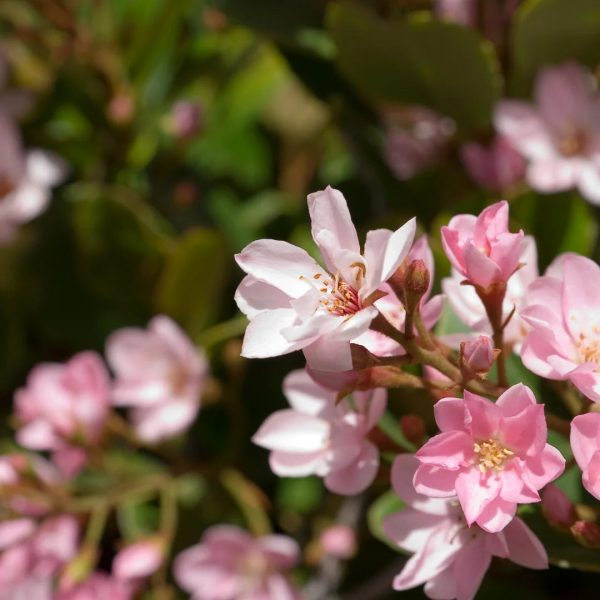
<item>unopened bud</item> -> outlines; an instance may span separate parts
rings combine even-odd
[[[594,549],[600,549],[600,526],[594,522],[586,521],[577,521],[570,528],[571,532],[577,541],[583,546]]]
[[[112,567],[113,574],[119,579],[124,580],[134,580],[147,577],[156,572],[161,566],[164,560],[164,544],[161,538],[157,537],[152,537],[134,543],[124,548],[115,556]]]
[[[548,484],[544,490],[542,497],[542,511],[550,524],[560,529],[569,529],[575,522],[577,517],[573,503],[568,498],[562,490],[553,484]]]
[[[356,552],[357,546],[356,539],[356,535],[353,529],[346,525],[337,524],[326,528],[321,534],[319,539],[322,550],[329,555],[344,560],[352,558]]]
[[[417,445],[420,445],[423,441],[426,431],[425,423],[421,417],[413,414],[401,416],[400,423],[400,427],[402,432],[407,439]]]
[[[404,304],[407,311],[413,311],[418,305],[422,297],[428,292],[430,281],[430,273],[426,266],[424,261],[420,259],[415,259],[408,263],[405,261],[392,276],[388,282],[397,296]]]
[[[474,339],[460,343],[460,364],[465,378],[471,378],[474,374],[479,375],[484,375],[489,371],[498,354],[494,348],[492,340],[489,336],[481,335]]]

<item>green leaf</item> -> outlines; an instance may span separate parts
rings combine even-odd
[[[144,537],[152,533],[158,528],[160,517],[160,512],[158,506],[146,502],[130,501],[118,506],[116,512],[117,520],[120,533],[126,542],[130,542]]]
[[[308,513],[317,508],[323,498],[323,485],[321,480],[316,477],[303,477],[301,478],[282,478],[279,482],[277,488],[277,504],[285,509],[301,513]]]
[[[189,231],[179,238],[170,256],[168,257],[159,281],[155,298],[158,311],[167,313],[180,322],[192,337],[196,337],[215,317],[220,306],[221,293],[226,282],[228,269],[229,253],[222,237],[215,231],[208,229],[197,229]]]
[[[545,65],[558,63],[567,60],[574,60],[595,67],[600,61],[600,3],[596,0],[530,0],[522,5],[516,17],[513,32],[513,55],[515,79],[515,89],[522,93],[526,93],[533,80],[537,70]]]
[[[493,107],[499,96],[499,70],[491,46],[472,31],[448,22],[436,20],[426,13],[413,13],[404,19],[382,20],[372,13],[351,4],[332,5],[328,18],[329,28],[338,48],[338,63],[342,72],[359,90],[379,100],[425,105],[453,118],[461,130],[485,129],[489,124]]]
[[[459,318],[447,302],[444,305],[440,319],[436,326],[436,336],[442,336],[460,333],[469,333],[471,330]]]

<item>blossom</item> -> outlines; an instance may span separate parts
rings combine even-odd
[[[395,459],[392,469],[392,484],[395,492],[408,506],[400,512],[387,516],[382,523],[384,531],[400,548],[413,554],[393,583],[394,590],[404,590],[425,584],[424,591],[428,598],[470,600],[474,598],[493,557],[506,558],[519,565],[534,569],[544,569],[548,567],[547,555],[540,541],[520,518],[516,517],[500,532],[489,533],[476,525],[468,526],[456,501],[450,498],[432,499],[415,492],[412,482],[418,462],[412,455],[402,454]]]
[[[38,149],[25,152],[22,147],[18,131],[13,121],[4,114],[0,115],[0,242],[8,242],[13,238],[19,226],[30,221],[44,211],[50,199],[50,189],[59,183],[64,177],[66,169],[64,163],[57,157],[47,152]]]
[[[53,452],[60,467],[68,462],[72,466],[74,452],[76,467],[80,464],[78,445],[88,446],[98,442],[103,431],[110,404],[110,393],[109,376],[100,356],[93,352],[83,352],[76,355],[64,364],[54,363],[42,363],[33,368],[28,377],[26,386],[15,393],[15,414],[20,425],[17,434],[17,440],[22,446],[34,450],[47,450]]]
[[[53,596],[53,600],[130,600],[134,597],[133,588],[126,582],[102,572],[95,572],[83,582],[59,591]]]
[[[474,142],[464,145],[460,151],[461,159],[470,177],[482,187],[490,190],[499,191],[507,188],[521,180],[525,174],[526,162],[505,137],[497,136],[487,147]]]
[[[600,283],[600,267],[594,262],[584,257],[572,254],[558,258],[545,275],[529,286],[526,307],[521,311],[521,315],[531,328],[521,350],[521,358],[526,367],[538,375],[550,379],[571,381],[582,393],[595,402],[600,402],[600,314],[598,310],[597,296]]]
[[[107,360],[116,377],[112,397],[114,406],[132,406],[131,418],[137,435],[145,441],[152,443],[171,437],[185,430],[194,421],[199,409],[201,392],[208,373],[208,364],[202,352],[197,349],[181,329],[167,316],[157,316],[150,321],[147,329],[125,328],[112,333],[106,344]]]
[[[571,427],[570,442],[574,457],[582,472],[582,482],[587,491],[600,500],[600,414],[595,412],[579,415],[574,418],[571,423]]]
[[[542,69],[536,79],[534,94],[534,104],[513,100],[502,100],[497,107],[494,120],[496,128],[528,161],[526,177],[531,187],[542,192],[557,192],[577,187],[583,196],[594,204],[600,203],[600,108],[598,91],[593,76],[581,66],[571,62]]]
[[[180,100],[173,105],[169,117],[169,128],[173,135],[180,139],[188,139],[199,133],[202,127],[202,110],[200,105],[188,100]]]
[[[453,121],[430,110],[422,107],[410,107],[403,110],[400,115],[390,116],[386,119],[383,152],[385,160],[396,177],[400,180],[406,180],[412,178],[421,171],[434,165],[441,156],[446,148],[455,128]]]
[[[504,283],[511,277],[518,267],[524,234],[522,230],[517,233],[510,233],[508,227],[509,207],[505,200],[486,207],[478,217],[471,215],[456,215],[441,231],[443,248],[453,267],[472,284],[484,288],[496,283]]]
[[[430,275],[427,289],[420,302],[419,312],[426,327],[430,330],[440,318],[443,307],[444,296],[436,295],[430,298],[434,279],[434,258],[428,242],[427,236],[422,236],[414,243],[402,265],[408,265],[414,261],[422,261]],[[373,304],[383,316],[397,329],[404,332],[406,313],[403,303],[396,295],[388,284],[384,284],[379,288],[387,293]],[[405,354],[404,348],[395,341],[379,332],[370,329],[353,340],[353,343],[362,345],[375,355],[382,356],[400,355]]]
[[[78,526],[75,518],[68,515],[59,515],[38,523],[32,518],[16,518],[0,522],[0,596],[9,598],[19,590],[30,589],[37,589],[46,593],[52,579],[65,564],[75,556],[77,550]],[[39,600],[46,598],[42,595]]]
[[[341,524],[336,524],[328,527],[320,534],[319,541],[320,545],[324,552],[331,556],[345,560],[354,556],[357,549],[357,543],[355,531],[349,526]]]
[[[503,318],[507,319],[512,312],[512,316],[504,329],[504,338],[505,344],[513,347],[518,352],[529,328],[527,324],[521,317],[519,311],[524,305],[528,286],[538,277],[537,256],[537,250],[534,238],[530,236],[525,236],[522,241],[518,261],[520,268],[512,275],[508,281],[503,302]],[[475,332],[491,335],[492,329],[484,306],[475,289],[471,286],[460,284],[464,279],[463,275],[454,269],[451,276],[442,280],[442,287],[445,295],[453,311],[465,325]]]
[[[264,422],[252,439],[254,443],[270,450],[270,466],[277,475],[286,477],[305,476],[313,474],[323,477],[327,488],[336,493],[348,495],[359,493],[371,485],[379,466],[379,454],[376,446],[367,439],[367,435],[376,424],[386,408],[386,392],[382,389],[354,393],[351,401],[347,399],[337,404],[336,394],[313,381],[306,371],[298,370],[289,374],[284,381],[284,392],[292,408],[275,412]]]
[[[537,403],[532,391],[522,384],[516,384],[502,394],[495,403],[465,390],[464,399],[446,398],[439,400],[434,407],[435,418],[441,433],[431,438],[415,455],[421,464],[415,473],[414,484],[417,492],[433,497],[442,498],[457,496],[468,525],[475,523],[488,532],[499,532],[514,518],[518,503],[531,503],[540,501],[538,490],[560,475],[564,468],[565,460],[557,450],[546,443],[547,431],[543,405]]]
[[[297,563],[299,558],[299,548],[291,538],[283,535],[268,535],[256,538],[238,527],[226,525],[218,525],[210,528],[205,532],[200,543],[184,551],[176,557],[174,565],[174,576],[178,585],[190,595],[191,600],[300,600],[300,596],[284,574]]]
[[[113,561],[112,570],[114,576],[121,580],[133,580],[146,577],[151,575],[159,569],[164,560],[164,551],[163,544],[157,539],[147,538],[134,543],[127,546],[118,552]]]
[[[368,231],[363,255],[345,199],[340,192],[329,187],[308,196],[308,205],[312,223],[312,234],[325,263],[325,270],[303,250],[286,242],[273,240],[260,240],[253,242],[234,258],[247,274],[237,289],[235,297],[239,308],[250,320],[243,342],[242,355],[249,358],[267,358],[303,349],[308,363],[323,371],[344,371],[353,368],[349,342],[365,332],[378,313],[373,304],[382,294],[380,287],[396,270],[408,254],[415,233],[415,219],[411,220],[395,232],[383,229]]]
[[[560,528],[568,528],[577,520],[577,515],[573,504],[562,490],[553,484],[548,484],[544,489],[542,496],[542,509],[544,514],[550,523]]]

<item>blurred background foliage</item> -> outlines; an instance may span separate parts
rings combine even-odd
[[[493,104],[504,95],[528,97],[537,68],[571,58],[595,68],[600,62],[600,3],[596,0],[531,0],[523,3],[485,0],[483,14],[503,18],[504,26],[471,29],[433,17],[429,0],[373,0],[360,2],[311,0],[4,0],[0,4],[0,48],[10,67],[10,87],[25,91],[22,128],[25,145],[54,151],[69,163],[68,179],[55,191],[49,211],[22,229],[16,241],[0,249],[0,389],[4,414],[9,415],[12,393],[36,361],[63,360],[81,349],[101,349],[108,334],[121,326],[144,325],[153,314],[168,313],[210,354],[214,373],[214,386],[189,437],[165,449],[181,462],[203,460],[218,464],[217,471],[182,478],[179,493],[184,512],[178,547],[193,544],[208,524],[229,520],[262,529],[270,522],[305,543],[337,514],[342,500],[326,494],[319,479],[277,480],[268,470],[265,451],[254,448],[248,439],[267,415],[284,405],[280,381],[291,368],[303,366],[300,355],[248,364],[238,355],[245,322],[233,303],[233,290],[242,277],[231,256],[257,237],[283,238],[313,251],[304,197],[328,184],[343,190],[359,230],[396,226],[416,214],[422,232],[429,233],[437,264],[436,282],[449,271],[439,243],[439,227],[457,212],[477,212],[498,197],[470,182],[457,157],[461,142],[490,138]],[[543,196],[520,186],[508,192],[514,224],[537,237],[541,270],[560,252],[573,251],[597,258],[598,213],[575,192]],[[429,107],[455,121],[455,134],[439,162],[408,180],[398,181],[383,155],[387,119],[406,104]],[[549,576],[501,565],[486,579],[480,597],[553,598],[593,597],[598,577],[553,569]],[[344,581],[350,598],[386,597],[397,557],[386,545],[363,534],[360,553]],[[156,521],[156,506],[123,505],[118,525],[134,532]],[[391,404],[394,414],[419,413],[432,429],[430,400],[404,391]],[[385,495],[369,510],[369,522],[375,533],[382,515],[396,508]],[[140,457],[138,465],[115,454],[115,469],[152,469],[151,459]],[[363,509],[390,486],[384,469],[380,483],[360,502]],[[597,570],[597,556],[577,546],[575,562]],[[456,319],[447,313],[440,332],[456,331]],[[582,493],[577,479],[563,484],[573,498]],[[516,358],[511,373],[515,381],[527,376]],[[359,587],[365,582],[381,586],[372,597]],[[540,389],[544,402],[554,403],[553,391]],[[503,16],[511,3],[514,17]],[[405,596],[422,597],[420,589]]]

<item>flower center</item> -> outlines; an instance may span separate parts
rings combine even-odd
[[[319,292],[323,295],[319,303],[329,312],[338,316],[349,316],[354,314],[362,309],[362,307],[357,289],[340,278],[339,272],[334,276],[326,278],[321,274],[317,273],[312,277],[317,283]],[[365,277],[365,266],[361,263],[353,263],[352,267],[358,269],[356,279],[358,283]]]
[[[579,131],[576,131],[563,137],[558,143],[558,149],[561,154],[566,157],[571,157],[580,154],[584,151],[586,144],[586,139],[584,133]]]
[[[497,440],[491,438],[481,442],[475,443],[473,448],[478,460],[478,468],[482,473],[486,473],[490,470],[499,471],[503,470],[504,466],[513,456],[514,452],[506,448],[497,442]]]
[[[578,339],[576,342],[576,346],[581,360],[585,362],[591,362],[600,365],[600,341],[597,337],[589,339],[585,333],[579,333]]]

